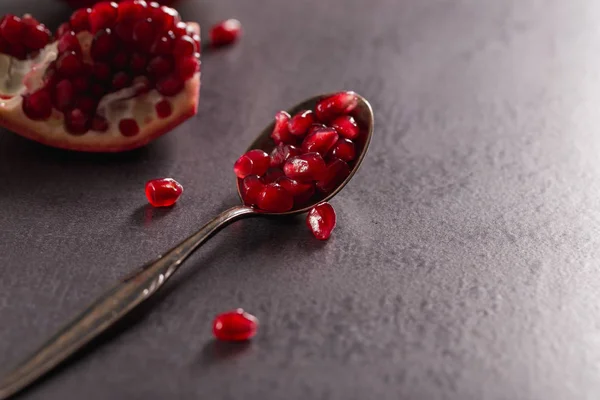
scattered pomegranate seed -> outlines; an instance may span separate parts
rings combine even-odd
[[[100,29],[111,28],[113,27],[115,23],[118,16],[118,5],[113,2],[101,2],[94,5],[89,15],[89,22],[92,34],[100,30]]]
[[[324,172],[326,166],[324,161],[319,153],[307,153],[288,159],[285,163],[283,168],[285,175],[291,179],[303,182],[309,182],[319,180]]]
[[[155,109],[157,114],[159,118],[166,118],[170,116],[172,112],[172,108],[171,104],[168,100],[164,99],[166,100],[162,100],[155,105]]]
[[[245,204],[250,205],[256,205],[258,201],[258,196],[264,187],[264,184],[261,179],[258,175],[247,175],[243,180],[241,186],[241,192],[242,198]]]
[[[291,117],[286,111],[280,111],[276,114],[275,119],[274,128],[271,134],[271,138],[274,140],[275,144],[285,143],[290,144],[295,144],[296,138],[289,133],[288,123]]]
[[[264,184],[267,184],[275,182],[279,177],[285,176],[284,171],[279,168],[269,168],[266,173],[265,172],[262,178],[261,178]]]
[[[328,202],[323,202],[311,209],[307,216],[306,222],[308,227],[316,238],[320,240],[327,240],[331,234],[336,225],[336,214],[332,206]]]
[[[49,118],[52,112],[52,102],[50,94],[46,89],[42,88],[37,91],[25,96],[24,95],[22,106],[23,111],[31,120],[45,120]]]
[[[71,29],[77,33],[86,30],[90,30],[90,24],[89,19],[92,9],[90,8],[82,8],[77,10],[71,15],[70,20],[70,25]]]
[[[162,178],[160,179],[154,179],[147,182],[145,186],[145,193],[149,203],[155,207],[170,207],[176,203],[183,192],[183,187],[175,180],[171,178]]]
[[[339,136],[337,132],[332,128],[327,127],[325,128],[317,129],[312,133],[305,138],[302,144],[302,150],[305,152],[317,152],[322,155],[326,155],[332,148],[338,140]]]
[[[330,153],[332,157],[338,158],[344,161],[349,162],[355,159],[356,154],[355,147],[354,143],[350,140],[345,138],[340,138],[337,142],[332,149]]]
[[[261,150],[256,149],[249,151],[240,157],[234,164],[234,172],[238,178],[242,179],[249,175],[263,175],[269,167],[270,161],[269,155],[265,152]]]
[[[70,31],[62,35],[58,41],[57,46],[59,53],[63,53],[69,51],[75,52],[77,54],[81,54],[82,49],[74,31]]]
[[[134,119],[128,118],[119,121],[119,131],[125,136],[134,136],[138,134],[139,132],[139,127],[137,123]]]
[[[339,159],[335,159],[327,164],[323,173],[316,183],[317,188],[321,191],[325,193],[330,193],[335,189],[348,177],[350,173],[350,169],[347,163]]]
[[[310,110],[306,110],[298,113],[291,118],[288,123],[288,129],[291,134],[297,136],[303,136],[307,134],[308,130],[315,121],[314,113]]]
[[[293,198],[291,194],[281,186],[275,183],[271,183],[264,186],[258,196],[257,203],[258,207],[263,210],[276,213],[285,212],[291,210],[293,206]]]
[[[348,91],[349,92],[339,92],[318,102],[315,109],[315,112],[318,119],[323,122],[327,122],[340,115],[348,114],[354,110],[359,102],[356,93]]]
[[[303,152],[300,149],[292,145],[286,145],[281,143],[275,147],[272,151],[270,155],[270,167],[282,167],[285,162],[288,158],[297,156]]]
[[[334,129],[342,136],[348,139],[353,140],[357,137],[359,133],[359,129],[356,120],[351,116],[342,116],[333,120],[332,124],[331,124]]]
[[[241,24],[238,20],[234,19],[229,19],[212,26],[210,30],[210,34],[211,44],[216,47],[219,46],[229,45],[237,40],[241,34]]]
[[[240,308],[233,311],[227,312],[217,315],[213,322],[213,334],[218,340],[227,341],[245,341],[250,339],[256,335],[259,323],[258,319]]]

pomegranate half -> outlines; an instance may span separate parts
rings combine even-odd
[[[69,21],[60,25],[54,39],[44,25],[27,15],[22,18],[11,15],[4,16],[0,21],[0,125],[28,138],[54,147],[89,152],[117,152],[140,147],[167,132],[196,113],[200,87],[200,45],[199,26],[194,23],[183,23],[175,9],[141,0],[128,0],[120,3],[102,2],[91,8],[82,8],[72,14]]]

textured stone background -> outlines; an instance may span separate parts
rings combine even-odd
[[[143,150],[112,156],[76,154],[45,148],[4,131],[0,132],[0,372],[4,372],[113,281],[179,241],[236,200],[230,165],[276,111],[317,93],[345,88],[356,90],[372,101],[376,114],[376,132],[367,159],[351,184],[333,202],[339,217],[338,227],[329,243],[317,243],[306,230],[302,218],[289,221],[246,220],[229,227],[194,256],[155,301],[49,379],[21,395],[22,399],[261,399],[570,400],[597,399],[600,395],[600,160],[600,3],[593,0],[418,0],[188,1],[181,6],[183,17],[201,21],[204,34],[212,21],[235,16],[244,24],[245,36],[235,47],[204,55],[199,115]],[[262,324],[259,336],[248,346],[219,346],[211,340],[210,323],[215,313],[240,306],[258,315]],[[145,205],[143,182],[157,176],[175,176],[186,188],[180,203],[171,211],[155,211]],[[54,28],[69,12],[59,1],[2,0],[0,13],[31,11]]]

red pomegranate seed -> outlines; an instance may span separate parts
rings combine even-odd
[[[52,112],[52,102],[50,94],[44,87],[28,95],[24,96],[22,106],[23,111],[27,117],[33,120],[45,120],[49,118]]]
[[[335,158],[338,158],[344,161],[349,162],[355,159],[356,153],[354,144],[351,140],[344,138],[340,138],[331,150],[330,155]]]
[[[300,149],[292,145],[278,144],[272,151],[270,155],[270,167],[282,167],[285,162],[288,158],[297,156],[302,153]]]
[[[97,105],[96,100],[91,97],[87,96],[82,96],[84,97],[79,97],[75,102],[75,107],[79,109],[84,113],[90,115],[95,111]]]
[[[131,78],[126,72],[122,71],[116,73],[113,77],[112,82],[112,89],[116,91],[124,88],[129,86],[131,82]]]
[[[0,24],[0,33],[4,39],[8,42],[12,44],[20,44],[25,26],[22,22],[21,18],[11,14],[7,14],[2,20]]]
[[[306,137],[303,142],[301,147],[303,151],[308,152],[317,152],[324,156],[328,153],[338,140],[339,136],[336,131],[332,128],[322,128],[316,130],[311,134]]]
[[[125,44],[130,45],[133,43],[133,30],[136,20],[132,20],[130,21],[126,21],[118,22],[112,29],[118,38]]]
[[[56,35],[57,38],[60,38],[65,34],[71,31],[72,29],[69,23],[68,22],[64,22],[66,23],[63,23],[57,28]]]
[[[71,15],[70,19],[70,23],[71,29],[77,33],[83,31],[90,30],[90,23],[89,19],[92,8],[82,8],[77,10]]]
[[[139,19],[145,16],[146,14],[147,3],[142,0],[129,0],[120,2],[118,8],[118,13],[117,22]]]
[[[102,117],[98,115],[95,115],[92,121],[91,128],[91,129],[95,131],[104,132],[108,130],[108,123],[105,118]]]
[[[32,25],[29,23],[25,23],[25,28],[23,34],[23,44],[28,48],[32,50],[39,50],[45,47],[50,41],[52,36],[50,31],[42,24]],[[36,22],[38,22],[33,19],[28,19]],[[27,21],[25,18],[23,21]]]
[[[30,15],[26,15],[22,18],[22,22],[27,26],[32,26],[43,25],[36,19]]]
[[[171,178],[162,178],[160,179],[154,179],[147,182],[145,186],[145,193],[149,203],[155,207],[169,207],[175,204],[183,192],[183,187],[175,180]]]
[[[323,202],[311,209],[307,216],[306,222],[308,227],[316,238],[320,240],[327,240],[331,234],[336,225],[336,214],[332,206],[328,202]]]
[[[303,136],[307,134],[308,130],[315,121],[314,113],[310,110],[305,110],[298,113],[292,117],[288,123],[288,129],[291,134],[297,136]]]
[[[57,49],[59,53],[63,53],[68,51],[72,51],[80,55],[82,50],[80,44],[74,31],[69,31],[59,38],[57,45]]]
[[[132,72],[137,73],[141,73],[146,70],[146,67],[148,62],[148,58],[145,54],[139,53],[133,53],[131,57],[130,64],[130,68]]]
[[[67,79],[62,79],[56,86],[54,90],[54,107],[61,111],[65,111],[69,109],[72,105],[74,100],[74,89],[72,83]]]
[[[230,44],[234,42],[238,39],[241,34],[241,24],[238,20],[234,19],[228,19],[217,24],[211,27],[210,32],[211,44],[214,46],[222,46]]]
[[[175,24],[175,25],[172,29],[172,31],[175,37],[179,37],[187,34],[187,24],[184,22],[179,22]]]
[[[79,74],[83,69],[83,64],[79,55],[72,51],[66,52],[60,55],[56,63],[56,69],[58,74],[65,77],[70,77]]]
[[[47,87],[51,87],[55,86],[59,79],[59,78],[56,72],[55,64],[53,61],[48,67],[45,72],[43,77],[43,81]]]
[[[172,108],[171,104],[168,100],[164,99],[166,100],[162,100],[155,105],[155,109],[157,114],[159,118],[166,118],[170,116],[172,112]]]
[[[291,195],[295,197],[304,195],[310,192],[312,196],[314,192],[314,184],[310,183],[304,183],[293,180],[285,176],[280,176],[275,182],[281,186],[288,191]]]
[[[72,134],[79,135],[83,134],[88,131],[90,123],[89,117],[80,109],[73,109],[65,114],[65,125],[68,132]]]
[[[348,139],[354,140],[358,136],[359,132],[359,128],[357,123],[352,116],[342,116],[333,120],[332,124],[331,124],[334,129],[342,136]]]
[[[290,117],[289,113],[283,111],[279,111],[275,117],[274,129],[270,136],[274,140],[275,144],[285,143],[289,144],[293,144],[296,142],[296,138],[289,133],[288,124]]]
[[[240,157],[234,164],[234,172],[238,178],[242,179],[249,175],[263,175],[269,167],[270,158],[266,152],[258,149],[254,149],[247,152]]]
[[[324,172],[320,179],[317,181],[316,185],[319,190],[325,193],[329,193],[336,189],[350,174],[350,169],[347,163],[339,159],[335,159],[327,164]]]
[[[190,37],[185,35],[175,39],[173,49],[173,53],[175,57],[181,57],[192,56],[196,51],[196,46],[194,40]]]
[[[176,72],[180,79],[185,81],[193,77],[196,72],[198,71],[199,63],[198,59],[194,55],[189,56],[177,59],[176,64]]]
[[[27,57],[27,50],[24,45],[16,44],[11,44],[9,49],[8,54],[18,59],[23,60]]]
[[[124,136],[128,137],[137,135],[139,132],[139,127],[135,119],[127,118],[125,119],[120,120],[119,125],[119,130],[123,136]]]
[[[294,180],[302,182],[308,182],[318,180],[321,178],[326,166],[323,159],[319,153],[307,153],[288,159],[285,163],[283,169],[286,176]]]
[[[153,43],[155,39],[156,35],[152,20],[148,18],[149,19],[142,20],[136,23],[133,28],[133,41],[140,49],[144,51],[148,51]]]
[[[152,20],[154,25],[158,32],[163,33],[171,29],[176,23],[180,21],[180,17],[176,10],[172,8],[164,6],[159,7],[161,8],[152,8],[151,11],[150,17]]]
[[[90,87],[90,91],[94,97],[98,98],[98,99],[105,95],[107,93],[107,89],[103,84],[97,83],[93,83]]]
[[[289,211],[293,206],[293,198],[291,194],[281,186],[275,183],[271,183],[266,185],[265,185],[259,194],[257,200],[257,204],[260,209],[270,212],[276,212],[276,213]]]
[[[183,81],[182,81],[176,76],[171,75],[157,81],[156,86],[157,91],[161,94],[165,96],[173,96],[179,93],[183,89],[184,85]]]
[[[174,38],[168,34],[159,37],[155,40],[150,49],[152,54],[161,55],[170,55],[172,51]]]
[[[118,14],[118,5],[113,2],[101,2],[94,5],[89,16],[89,23],[93,34],[102,29],[112,28],[117,20]]]
[[[113,58],[111,63],[113,68],[118,70],[122,70],[126,68],[129,64],[129,52],[125,51],[126,50],[121,50],[116,53]]]
[[[110,59],[114,54],[114,52],[117,46],[117,42],[116,38],[111,29],[104,29],[98,31],[95,35],[92,44],[90,52],[92,58],[96,61],[104,61]]]
[[[135,89],[136,94],[139,95],[146,93],[147,93],[153,88],[151,83],[149,79],[145,76],[137,76],[133,81],[133,85],[132,85]]]
[[[170,73],[173,69],[173,60],[169,57],[161,56],[157,56],[152,58],[148,64],[147,71],[150,77],[157,79],[161,77],[165,76]]]
[[[213,322],[213,334],[218,340],[227,341],[245,341],[254,337],[257,331],[259,322],[257,318],[241,309],[238,309],[217,315]]]
[[[358,103],[358,98],[356,93],[349,91],[337,93],[318,102],[315,109],[315,112],[318,119],[323,122],[327,122],[338,116],[347,114],[353,111],[356,107]]]
[[[243,180],[240,187],[240,190],[243,200],[246,205],[256,205],[258,200],[258,196],[264,187],[264,183],[258,175],[247,175]]]
[[[111,76],[111,69],[109,65],[108,64],[100,63],[95,63],[93,66],[92,73],[95,78],[100,81],[107,81]]]
[[[268,184],[273,183],[278,179],[283,176],[284,176],[284,173],[282,169],[278,168],[268,168],[261,179],[264,184]]]

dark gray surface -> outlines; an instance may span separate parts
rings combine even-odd
[[[245,27],[245,37],[237,46],[204,56],[201,101],[198,116],[143,150],[115,156],[79,155],[45,148],[6,132],[0,134],[0,372],[5,371],[114,280],[173,245],[236,200],[231,170],[233,161],[276,111],[317,93],[344,88],[356,90],[372,101],[378,123],[369,156],[353,182],[332,202],[338,213],[338,227],[328,244],[319,243],[306,231],[302,218],[286,222],[247,220],[228,227],[195,256],[156,301],[79,359],[24,394],[23,399],[355,399],[548,400],[600,398],[600,326],[598,257],[600,252],[600,138],[600,3],[593,0],[550,1],[406,0],[215,1],[184,2],[182,14],[203,24],[203,33],[214,20],[237,16]],[[260,335],[247,347],[217,346],[211,339],[210,324],[215,313],[242,306],[261,318]],[[172,211],[155,211],[146,206],[142,186],[148,178],[172,175],[186,187],[183,198]],[[36,15],[54,26],[69,12],[56,1],[4,0],[0,12],[37,10]]]

